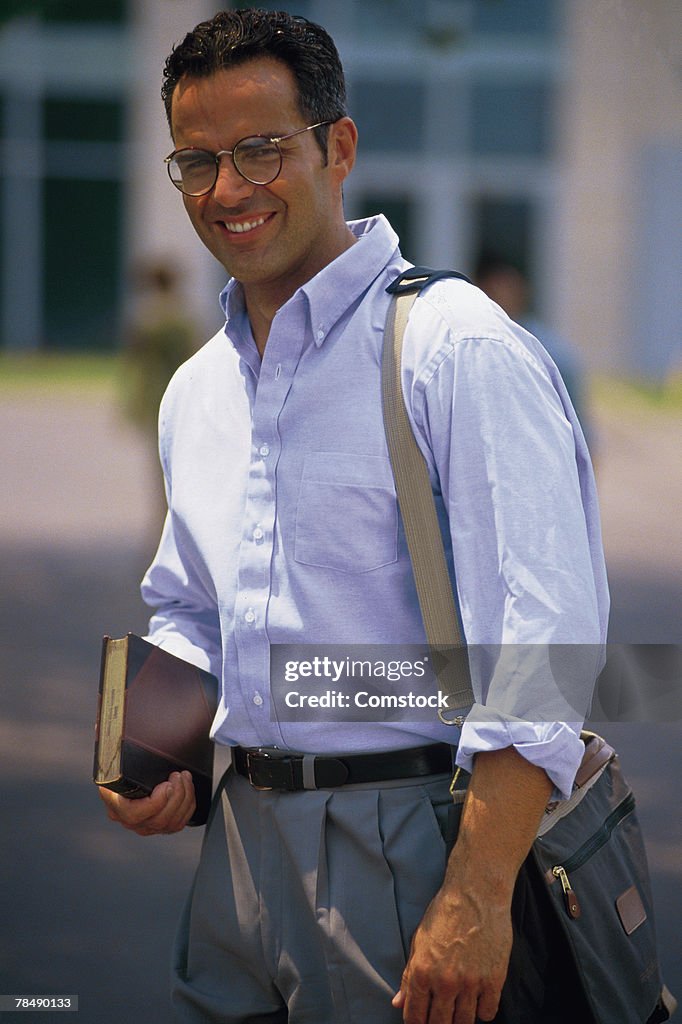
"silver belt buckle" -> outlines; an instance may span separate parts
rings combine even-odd
[[[272,791],[274,787],[258,785],[254,782],[252,775],[252,757],[257,752],[246,750],[246,760],[247,778],[250,785],[257,791]],[[267,757],[266,753],[260,751],[259,756],[263,757]]]

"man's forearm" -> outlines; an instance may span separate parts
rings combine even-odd
[[[452,884],[461,885],[464,878],[471,884],[479,884],[491,894],[497,891],[510,896],[519,870],[531,846],[553,785],[543,769],[527,761],[512,746],[501,750],[477,753],[464,805],[458,839],[448,864],[444,884],[446,890]]]
[[[458,839],[448,863],[443,885],[431,903],[413,939],[412,949],[394,1005],[402,1008],[406,1024],[423,1024],[430,1019],[457,1020],[458,1024],[474,1024],[475,1018],[493,1020],[506,975],[512,941],[511,902],[516,878],[534,838],[553,785],[543,770],[525,760],[511,747],[477,754],[463,810]]]

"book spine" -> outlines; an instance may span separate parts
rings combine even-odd
[[[113,782],[120,778],[121,755],[127,668],[128,638],[114,639],[105,636],[103,643],[103,653],[100,683],[100,691],[95,762],[95,782],[100,785]]]

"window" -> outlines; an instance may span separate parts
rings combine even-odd
[[[71,98],[67,99],[53,99],[46,99],[43,107],[44,133],[46,140],[119,141],[123,139],[124,119],[124,110],[121,102]]]
[[[122,102],[114,100],[63,98],[47,98],[42,106],[46,161],[46,177],[44,183],[44,329],[46,344],[51,347],[99,349],[113,347],[117,341],[120,275],[122,187],[119,180],[123,171],[121,142],[124,130],[124,108]]]
[[[404,80],[360,80],[353,82],[351,100],[351,109],[359,128],[361,149],[370,152],[391,152],[398,151],[419,154],[424,145],[425,101],[425,87],[423,82]]]
[[[481,196],[473,201],[474,251],[476,261],[483,255],[508,261],[527,277],[532,269],[532,245],[533,209],[531,201],[526,197],[510,198],[502,198]]]
[[[126,14],[126,0],[79,0],[44,0],[33,6],[40,9],[46,21],[51,22],[121,22],[125,20]]]
[[[470,113],[471,118],[470,129],[471,149],[475,154],[484,156],[515,155],[538,157],[548,155],[551,149],[551,87],[544,81],[522,82],[513,80],[495,81],[480,79],[473,83]]]
[[[115,347],[118,333],[120,227],[122,192],[119,183],[111,181],[80,181],[47,179],[44,190],[44,242],[46,255],[44,273],[44,323],[46,342],[49,347],[99,349]]]
[[[363,1],[356,7],[356,24],[357,32],[361,35],[369,32],[384,31],[399,31],[404,34],[418,35],[424,24],[424,12],[423,5],[414,3],[413,0],[373,0],[369,2]]]
[[[399,237],[401,252],[405,258],[416,262],[416,245],[413,221],[414,215],[413,203],[409,198],[383,195],[379,193],[368,193],[363,196],[358,205],[359,211],[357,215],[359,219],[373,216],[379,214],[384,214]]]
[[[556,0],[473,0],[472,9],[474,31],[483,34],[523,34],[547,36],[553,34],[556,28]]]

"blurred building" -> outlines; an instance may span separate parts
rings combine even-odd
[[[384,210],[400,232],[404,254],[413,261],[470,270],[483,248],[512,260],[533,282],[535,314],[582,347],[588,365],[661,376],[679,363],[682,314],[682,7],[665,0],[457,0],[273,0],[260,6],[289,9],[323,23],[334,34],[348,73],[351,111],[361,130],[359,162],[346,188],[347,213],[353,217]],[[159,94],[161,65],[167,52],[191,25],[226,5],[205,0],[50,0],[17,2],[13,6],[36,10],[0,24],[0,84],[3,142],[0,161],[0,280],[2,284],[2,343],[7,347],[109,347],[118,344],[128,290],[127,268],[172,254],[183,263],[188,310],[208,330],[219,320],[215,296],[225,276],[193,236],[178,196],[167,181],[162,160],[171,147]]]

